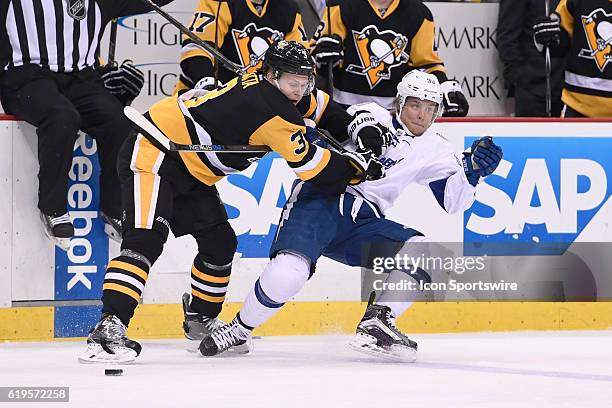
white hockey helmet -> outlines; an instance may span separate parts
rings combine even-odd
[[[437,110],[432,119],[432,124],[437,117],[441,115],[443,111],[443,96],[439,82],[436,76],[417,70],[413,70],[405,75],[397,86],[397,99],[399,103],[398,110],[396,113],[396,118],[401,125],[407,130],[400,119],[400,116],[407,98],[414,97],[423,100],[431,101],[437,104]]]

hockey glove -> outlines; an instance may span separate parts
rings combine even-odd
[[[129,105],[139,94],[144,84],[144,73],[134,66],[130,60],[126,60],[119,67],[115,66],[106,67],[102,69],[102,78],[105,87],[109,92],[120,100],[124,106]]]
[[[498,166],[503,156],[503,152],[501,148],[493,142],[492,137],[488,136],[475,141],[472,145],[470,152],[465,152],[463,158],[463,165],[468,181],[471,185],[476,186],[481,176],[485,177],[493,173]]]
[[[315,61],[317,68],[319,69],[323,66],[331,63],[334,67],[340,64],[344,56],[342,40],[337,34],[332,36],[322,36],[318,38],[312,51],[312,55]]]
[[[443,94],[443,99],[444,109],[443,116],[448,117],[465,117],[468,113],[469,109],[469,105],[466,98],[462,92],[460,84],[454,80],[449,80],[441,83],[441,90]]]
[[[214,77],[203,77],[196,83],[193,89],[200,89],[208,91],[211,91],[216,89],[215,83],[217,82]],[[222,87],[222,85],[219,81],[218,85]]]
[[[542,16],[537,18],[533,30],[534,32],[533,37],[536,48],[540,53],[546,47],[555,48],[559,46],[561,41],[561,34],[560,19],[559,14],[553,13],[549,16]]]
[[[350,164],[355,167],[357,171],[355,177],[349,181],[349,185],[355,185],[368,180],[377,180],[384,177],[384,167],[377,159],[373,152],[369,150],[359,149],[355,151],[348,151],[342,154],[349,159]]]
[[[384,126],[378,123],[372,114],[367,111],[363,110],[355,112],[353,119],[349,124],[347,128],[347,133],[355,145],[361,150],[370,149],[377,156],[384,154],[386,150],[392,142],[393,134]]]

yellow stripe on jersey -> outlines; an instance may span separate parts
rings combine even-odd
[[[604,97],[574,92],[563,88],[562,95],[562,101],[573,109],[588,117],[612,117],[612,105],[609,97]]]
[[[433,21],[424,19],[418,31],[412,39],[411,43],[410,58],[411,63],[417,68],[425,65],[440,64],[439,66],[429,67],[426,72],[439,71],[446,72],[443,66],[442,60],[434,50],[434,33],[435,29]]]
[[[109,262],[107,269],[115,268],[131,272],[137,275],[146,281],[148,277],[148,273],[142,269],[132,264],[127,263],[122,261],[113,260]]]
[[[192,267],[191,271],[193,275],[204,281],[215,283],[223,283],[227,284],[230,280],[230,276],[222,277],[213,276],[208,274],[206,274],[198,270],[195,266],[196,265],[192,265]]]
[[[164,157],[164,153],[151,144],[151,142],[143,136],[139,134],[136,140],[132,157],[130,167],[134,174],[134,222],[136,228],[140,228],[151,229],[157,202],[159,186],[159,179],[158,172]]]
[[[315,114],[314,121],[318,124],[322,116],[326,109],[330,99],[329,95],[325,92],[318,90],[317,89],[316,102],[316,109]]]
[[[288,41],[294,41],[298,42],[308,48],[308,43],[302,21],[301,13],[297,13],[296,15],[294,24],[292,28],[291,32],[287,33],[284,39]]]
[[[225,296],[215,297],[204,294],[192,287],[192,295],[202,300],[214,303],[223,303],[225,299]]]
[[[321,148],[315,145],[311,146],[317,149],[317,154],[309,161],[307,165],[296,168],[293,169],[301,180],[307,181],[319,174],[327,165],[331,158],[331,154],[329,150]],[[301,169],[306,169],[302,171]]]
[[[216,36],[217,40],[217,47],[221,47],[229,27],[232,23],[232,18],[228,3],[225,1],[200,0],[195,12],[190,28],[190,30],[203,40],[214,44]],[[181,54],[181,61],[196,56],[203,56],[211,59],[211,56],[203,50],[198,52],[188,44],[182,49],[186,51]],[[184,41],[189,38],[183,34],[182,39]]]
[[[561,0],[558,5],[555,11],[559,14],[560,18],[560,24],[563,29],[565,29],[571,38],[573,36],[574,18],[568,9],[567,0]]]
[[[124,286],[114,283],[104,283],[103,286],[103,290],[111,290],[123,293],[131,297],[138,302],[140,301],[140,294],[133,290]]]
[[[168,97],[158,102],[149,109],[149,113],[155,125],[172,141],[179,144],[193,144],[184,117],[178,105],[178,101],[176,97]],[[197,154],[186,152],[179,152],[181,158],[191,175],[206,185],[212,185],[224,177],[214,174],[199,158]]]

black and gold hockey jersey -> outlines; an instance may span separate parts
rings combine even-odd
[[[254,72],[261,67],[261,58],[271,43],[281,39],[297,41],[305,44],[307,40],[298,7],[294,0],[265,0],[259,8],[249,0],[200,0],[189,29],[204,40],[217,48],[225,56],[239,65],[246,68],[248,73]],[[206,76],[214,76],[214,57],[184,36],[182,44],[181,66],[182,74],[176,90],[193,87],[198,80]],[[235,77],[235,73],[220,65],[218,79],[224,83]]]
[[[374,102],[389,108],[396,93],[396,86],[404,75],[412,69],[421,69],[436,75],[441,83],[447,79],[442,61],[434,49],[434,25],[432,13],[420,0],[394,0],[384,13],[377,9],[370,0],[330,0],[313,39],[313,44],[320,35],[338,35],[343,39],[344,53],[344,60],[342,65],[334,69],[334,100],[345,105],[367,102]],[[331,25],[331,31],[328,22],[328,12]]]
[[[265,145],[281,155],[300,179],[312,182],[330,191],[341,192],[355,175],[355,169],[344,156],[310,143],[305,136],[306,129],[302,113],[275,87],[255,72],[234,79],[222,87],[203,96],[194,98],[171,96],[153,105],[148,112],[149,119],[173,142],[183,144]],[[266,153],[241,154],[208,152],[204,153],[180,152],[179,156],[191,175],[206,185],[212,185],[227,175],[244,170]],[[328,109],[327,103],[329,96],[321,92],[310,98],[306,97],[303,104],[304,113],[317,122],[334,122],[333,109]],[[318,100],[327,106],[317,105]]]
[[[571,39],[566,57],[566,68],[564,89],[562,95],[562,101],[573,109],[588,117],[612,117],[612,0],[561,0],[556,10],[561,18],[561,25]]]

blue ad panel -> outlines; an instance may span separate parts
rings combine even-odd
[[[610,197],[611,191],[612,161],[612,138],[586,137],[497,137],[494,141],[503,148],[504,158],[495,173],[479,185],[476,202],[464,215],[464,242],[481,244],[471,247],[474,255],[485,252],[491,255],[522,255],[526,251],[531,254],[557,252],[563,252],[587,226]],[[466,138],[465,143],[468,147],[477,138]],[[520,245],[503,245],[510,243]]]
[[[54,334],[56,338],[75,337],[85,337],[89,334],[89,330],[95,325],[100,318],[102,306],[63,306],[61,307],[55,307],[54,316]]]
[[[94,140],[88,137],[79,137],[79,142],[75,150],[71,169],[69,175],[68,208],[75,227],[75,236],[71,242],[71,249],[67,252],[55,247],[55,300],[78,300],[99,299],[101,295],[105,268],[108,262],[108,255],[109,245],[108,238],[103,230],[103,225],[99,218],[99,181],[100,167],[96,153],[97,148]]]

